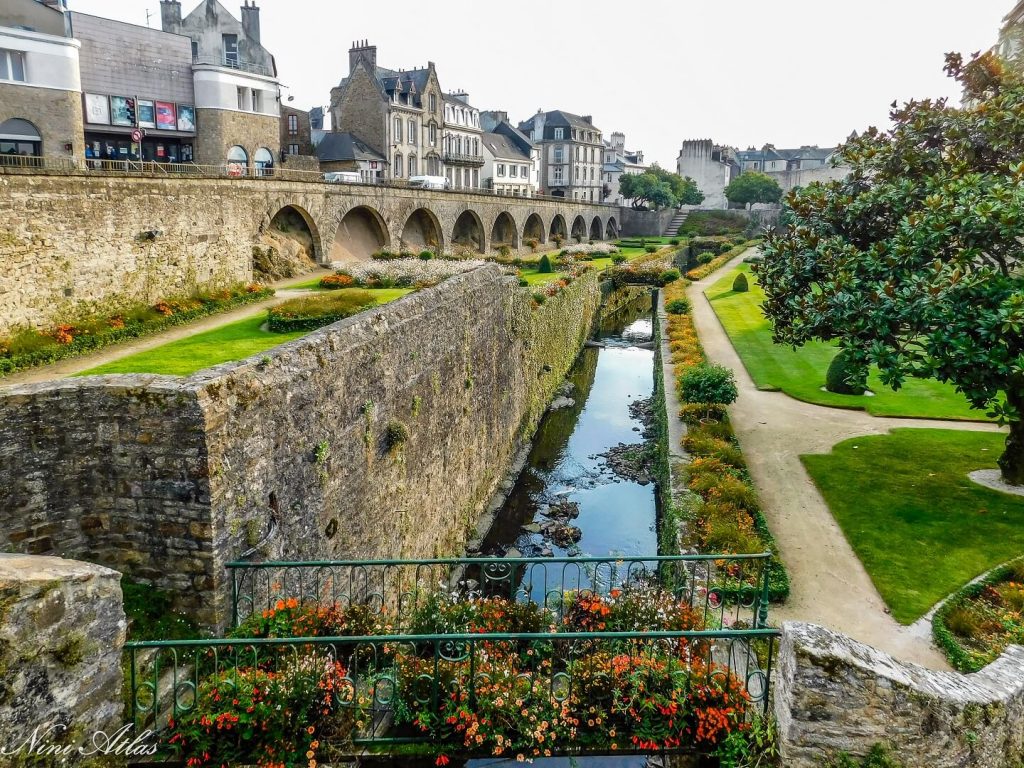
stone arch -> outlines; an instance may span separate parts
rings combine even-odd
[[[618,239],[618,226],[615,217],[609,217],[605,229],[605,240],[614,240]]]
[[[417,208],[408,217],[404,225],[400,239],[400,249],[418,252],[425,250],[430,250],[437,254],[443,252],[444,242],[441,224],[434,212],[426,208]]]
[[[595,216],[590,225],[590,233],[589,238],[596,241],[604,239],[603,236],[603,230],[601,218],[597,216]]]
[[[275,250],[282,262],[289,262],[296,267],[296,262],[309,267],[309,262],[322,263],[324,257],[321,233],[314,217],[307,209],[296,203],[280,201],[274,201],[269,208],[269,213],[260,226],[259,239],[262,244]],[[270,253],[260,253],[258,248],[254,253],[254,272],[261,273],[262,277],[276,279],[289,276],[288,274],[275,274],[273,269],[268,270],[268,260],[275,260]]]
[[[567,239],[568,235],[568,231],[564,217],[560,214],[556,213],[552,218],[549,229],[549,240],[559,236],[563,240]]]
[[[504,245],[517,250],[520,246],[520,240],[517,226],[511,214],[507,211],[501,211],[497,216],[492,227],[490,239],[491,243],[491,248],[495,250]]]
[[[387,225],[379,212],[369,206],[361,205],[353,208],[344,214],[339,222],[332,246],[331,261],[346,262],[369,260],[374,252],[390,246],[391,241]]]
[[[478,214],[471,209],[466,209],[456,219],[450,240],[452,249],[461,248],[468,248],[479,253],[484,253],[486,246],[485,230]]]
[[[539,243],[546,243],[546,232],[542,218],[538,213],[534,212],[529,215],[525,223],[523,231],[522,241],[535,240]]]
[[[572,239],[577,240],[581,242],[587,240],[587,226],[586,221],[582,215],[577,215],[573,221],[571,232]]]

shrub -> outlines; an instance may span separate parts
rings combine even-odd
[[[683,374],[680,378],[680,389],[683,399],[689,403],[711,403],[728,405],[736,400],[738,393],[733,372],[724,366],[705,363],[694,367]]]
[[[677,246],[681,243],[679,238],[671,238],[669,241],[670,245]]]
[[[748,219],[740,213],[724,211],[694,211],[690,213],[684,223],[680,228],[678,234],[683,235],[713,236],[725,234],[742,233],[748,225]]]
[[[725,464],[739,469],[745,466],[742,454],[738,447],[728,440],[714,434],[712,430],[697,429],[689,432],[683,441],[684,448],[692,455],[717,459]]]
[[[554,271],[551,261],[548,254],[543,254],[539,260],[537,269],[538,273],[549,274]]]
[[[503,244],[498,247],[498,252],[502,257],[507,258],[511,255],[511,250],[510,246],[506,244]]]
[[[407,441],[410,436],[408,429],[401,421],[393,420],[388,422],[384,432],[384,443],[388,451],[394,451]]]
[[[648,245],[644,247],[645,252],[653,254],[659,250],[658,246],[654,245]]]
[[[625,255],[618,253],[611,255],[611,260],[613,264],[617,265],[621,265],[627,261],[627,257]]]
[[[422,260],[429,260],[434,258],[434,254],[428,250],[424,250],[420,252],[419,257]]]
[[[527,238],[524,242],[531,250],[531,251],[535,252],[539,244],[539,240],[535,238]]]
[[[518,281],[520,287],[528,287],[529,285],[529,281],[524,278],[520,277],[519,276]]]
[[[848,395],[862,395],[866,389],[867,381],[867,369],[851,359],[848,353],[844,350],[839,352],[832,360],[826,374],[826,389],[830,392]]]
[[[715,254],[709,251],[698,253],[697,258],[698,263],[703,264],[707,264],[715,259]]]
[[[333,290],[352,287],[355,281],[351,276],[344,274],[337,273],[323,277],[319,284],[321,288]]]
[[[666,311],[670,314],[687,314],[690,310],[690,303],[688,299],[684,298],[678,298],[670,301],[666,304]]]
[[[700,424],[702,420],[706,420],[711,419],[720,422],[725,422],[727,419],[727,411],[724,405],[718,404],[711,404],[691,403],[682,405],[680,412],[680,419],[689,425],[694,426]]]
[[[313,330],[339,321],[375,305],[375,298],[367,291],[352,289],[347,292],[291,299],[268,310],[268,326],[270,331],[280,333],[308,330]]]
[[[678,269],[671,268],[661,272],[659,276],[659,284],[663,286],[676,281],[680,279],[681,275]]]
[[[736,277],[733,282],[732,290],[735,292],[748,292],[749,288],[748,281],[745,273],[741,272],[736,275]]]
[[[532,295],[533,301],[538,305],[543,305],[546,300],[546,296],[543,292],[539,291],[535,291]]]

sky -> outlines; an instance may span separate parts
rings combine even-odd
[[[607,138],[612,131],[625,132],[627,148],[644,150],[646,160],[673,169],[683,139],[709,139],[741,148],[772,143],[777,147],[832,146],[871,125],[886,126],[890,102],[929,97],[959,98],[959,90],[942,72],[944,52],[986,50],[996,42],[1001,20],[1017,0],[755,0],[518,0],[512,3],[487,0],[395,0],[368,3],[349,0],[260,0],[263,44],[275,55],[284,92],[300,109],[329,104],[330,90],[347,73],[350,42],[365,39],[378,47],[378,63],[393,69],[410,69],[434,61],[444,91],[465,90],[476,108],[506,110],[515,123],[543,108],[591,116]],[[145,25],[148,8],[151,26],[159,27],[159,0],[67,0],[73,10]],[[237,16],[241,0],[221,2]],[[183,14],[192,10],[200,0],[182,0]]]

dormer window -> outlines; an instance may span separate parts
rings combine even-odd
[[[554,129],[554,140],[564,140],[564,128],[558,127]]]
[[[224,62],[228,67],[237,67],[239,63],[238,44],[238,39],[237,35],[231,34],[223,34],[222,39]]]

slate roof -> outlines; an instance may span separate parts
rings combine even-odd
[[[352,161],[367,160],[384,162],[384,158],[351,133],[341,132],[327,132],[316,148],[316,153],[319,160],[323,162]]]
[[[429,80],[430,68],[421,68],[404,71],[397,71],[377,66],[372,73],[377,80],[382,91],[388,96],[397,90],[401,93],[408,94],[412,89],[415,93],[412,104],[422,108],[421,95]],[[347,76],[339,82],[339,87],[345,87],[351,78]]]
[[[579,129],[588,130],[596,130],[595,126],[591,123],[586,121],[580,116],[560,110],[555,110],[544,113],[547,126],[567,126]],[[533,124],[533,116],[527,120],[520,122],[518,127],[520,131],[530,131]]]
[[[796,149],[777,149],[769,145],[762,149],[750,149],[737,152],[737,159],[741,162],[749,162],[765,160],[785,161],[803,159],[823,161],[827,159],[834,153],[836,148],[804,147]]]
[[[483,133],[482,138],[483,144],[496,158],[513,160],[519,162],[530,162],[530,156],[524,152],[507,137],[503,135],[495,133]]]

